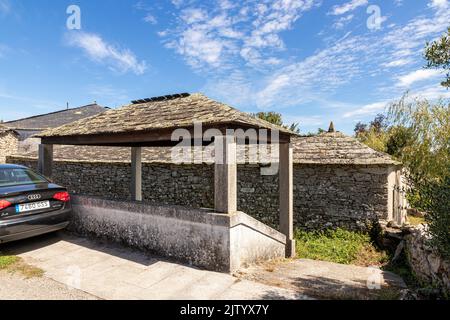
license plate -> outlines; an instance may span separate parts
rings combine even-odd
[[[50,208],[50,202],[48,201],[40,201],[42,202],[38,202],[21,204],[16,205],[16,213],[28,212],[31,211],[43,209],[48,208]]]

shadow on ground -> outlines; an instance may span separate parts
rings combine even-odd
[[[0,245],[0,251],[14,255],[19,255],[44,248],[55,244],[61,241],[64,241],[81,247],[100,252],[119,258],[143,265],[144,266],[149,266],[162,260],[169,260],[159,258],[154,260],[151,254],[145,255],[140,251],[120,245],[99,240],[94,240],[86,238],[78,237],[65,231],[58,231],[60,232],[51,233],[31,238],[8,243]]]

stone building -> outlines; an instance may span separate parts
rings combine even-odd
[[[4,126],[0,125],[0,163],[5,163],[6,159],[6,157],[13,154],[17,152],[18,148],[19,138],[19,134],[15,131]]]
[[[319,229],[331,227],[340,227],[356,230],[367,230],[380,219],[403,223],[404,211],[399,207],[402,202],[401,193],[395,191],[400,187],[400,164],[387,155],[373,150],[356,140],[341,133],[332,131],[318,135],[292,138],[294,150],[294,222],[296,226],[305,229]],[[129,150],[125,148],[66,146],[54,146],[54,160],[53,179],[66,186],[73,193],[113,198],[117,200],[130,198],[130,157]],[[172,162],[171,148],[143,148],[143,199],[148,202],[162,204],[175,204],[193,207],[213,207],[214,199],[214,167],[206,155],[201,164],[179,164]],[[261,168],[267,165],[263,163],[249,164],[241,158],[238,171],[238,209],[250,214],[262,222],[274,227],[278,225],[279,214],[278,175],[261,175]],[[10,157],[7,161],[37,167],[37,152],[30,153]]]
[[[100,106],[95,103],[75,108],[71,108],[45,114],[37,115],[25,118],[2,123],[2,125],[15,131],[18,135],[19,142],[15,145],[10,145],[16,149],[7,151],[11,153],[37,151],[37,147],[40,143],[40,139],[31,137],[34,135],[51,128],[55,128],[68,123],[93,116],[106,111],[110,108]]]

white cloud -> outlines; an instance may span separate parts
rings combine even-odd
[[[128,49],[121,49],[108,43],[100,36],[95,34],[83,32],[71,32],[66,35],[67,44],[71,46],[81,48],[90,59],[97,62],[103,63],[109,66],[110,69],[120,72],[133,72],[138,75],[143,74],[147,68],[146,61],[138,61],[134,53]]]
[[[429,7],[441,9],[447,9],[449,7],[449,3],[448,0],[433,0],[429,3]]]
[[[144,16],[144,21],[151,24],[157,24],[157,20],[151,13],[147,13],[145,17]]]
[[[442,75],[442,72],[438,70],[430,69],[420,69],[422,70],[417,70],[404,75],[398,77],[398,86],[403,87],[409,87],[413,84],[417,82],[427,80]]]
[[[403,94],[404,87],[396,86],[400,82],[398,75],[407,75],[411,65],[418,69],[417,61],[423,64],[422,54],[425,43],[442,34],[446,29],[450,20],[450,11],[440,9],[443,5],[431,7],[422,14],[404,23],[396,22],[380,32],[349,32],[340,39],[329,37],[324,38],[323,47],[306,57],[297,60],[291,55],[282,54],[286,46],[281,33],[290,30],[303,13],[317,6],[322,1],[278,0],[263,0],[240,3],[223,0],[199,4],[196,0],[179,2],[180,12],[175,23],[176,27],[165,30],[160,34],[166,46],[176,51],[194,68],[209,76],[204,89],[209,94],[224,101],[232,102],[243,107],[257,107],[264,110],[297,107],[311,103],[316,106],[330,107],[326,100],[334,100],[334,94],[340,88],[370,77],[383,77],[383,85],[387,88],[384,93],[380,84],[376,82],[367,90],[367,96],[377,96],[376,101],[385,101],[384,97],[393,98]],[[347,1],[345,5],[332,7],[336,17],[335,23],[351,21],[357,13],[351,12],[369,1]],[[351,105],[339,108],[345,111],[361,114],[379,111],[380,104],[360,107]],[[393,73],[388,68],[398,68],[399,72]],[[405,77],[402,82],[412,81]]]
[[[133,7],[138,10],[140,11],[144,11],[145,13],[143,20],[144,21],[150,24],[157,24],[158,21],[157,21],[156,17],[152,14],[153,10],[154,10],[152,6],[148,5],[146,2],[142,1],[138,1]]]
[[[443,99],[450,99],[450,91],[443,87],[443,86],[438,85],[434,85],[432,86],[428,86],[421,88],[418,89],[410,93],[410,96],[415,98],[422,99],[432,100]]]
[[[331,12],[330,13],[330,14],[335,15],[341,15],[353,11],[359,7],[363,6],[368,4],[368,0],[352,0],[350,1],[345,3],[341,5],[337,5],[333,7]]]
[[[345,37],[338,40],[331,46],[299,62],[290,64],[282,68],[270,75],[265,79],[264,87],[256,95],[256,103],[258,107],[263,108],[269,107],[274,105],[283,106],[294,106],[317,98],[330,93],[340,86],[363,74],[365,69],[362,67],[371,62],[372,57],[364,54],[373,49],[359,37]]]
[[[391,68],[404,66],[409,64],[413,62],[412,59],[409,59],[401,58],[399,59],[398,59],[386,62],[381,65],[384,67]]]
[[[323,116],[322,115],[304,116],[295,116],[286,114],[282,116],[284,117],[283,118],[286,123],[298,123],[301,129],[305,126],[320,126],[326,124],[326,123]]]
[[[354,16],[355,15],[351,14],[343,17],[341,17],[333,24],[333,28],[338,29],[342,29],[342,28],[353,20]]]
[[[363,116],[374,115],[385,110],[389,103],[388,101],[380,101],[382,102],[378,102],[370,104],[365,105],[355,110],[348,112],[343,115],[343,118],[350,118]]]
[[[178,54],[182,55],[191,66],[205,70],[222,68],[227,70],[231,65],[235,66],[242,63],[255,67],[262,68],[266,65],[271,66],[276,65],[280,62],[273,54],[285,49],[285,45],[280,36],[281,32],[291,29],[302,13],[309,10],[320,3],[320,0],[274,0],[250,1],[240,4],[226,0],[217,0],[210,5],[200,4],[196,1],[191,1],[186,5],[182,3],[176,3],[181,9],[177,22],[177,27],[171,30],[167,30],[161,35],[167,47],[175,50]]]
[[[10,0],[0,0],[0,16],[9,14],[11,11],[11,5],[9,1]]]
[[[431,70],[422,70],[417,73],[405,74],[399,79],[398,75],[386,74],[383,68],[402,67],[415,61],[423,62],[422,57],[424,45],[427,41],[441,34],[447,27],[450,20],[450,11],[437,10],[434,14],[428,17],[420,16],[412,19],[403,26],[394,26],[383,34],[373,33],[361,35],[353,35],[349,33],[342,38],[334,41],[327,40],[328,47],[300,61],[283,66],[264,79],[263,87],[255,93],[256,105],[262,108],[267,108],[272,106],[283,107],[297,106],[334,94],[338,88],[362,78],[370,76],[385,75],[389,96],[401,96],[405,87],[422,79],[432,80],[431,76],[438,72]],[[378,89],[373,87],[368,91],[372,93]]]
[[[254,91],[252,85],[252,84],[248,78],[249,75],[240,70],[236,70],[228,75],[222,75],[216,78],[210,76],[205,86],[201,90],[201,92],[208,92],[208,95],[220,101],[226,101],[230,104],[236,106],[253,106]]]
[[[429,85],[424,87],[416,89],[416,90],[409,92],[407,97],[409,100],[420,99],[434,100],[443,99],[450,99],[450,91],[443,87],[439,85]],[[357,119],[360,117],[368,116],[372,116],[377,114],[386,110],[389,105],[397,99],[391,99],[368,104],[345,113],[342,117],[345,118],[350,118]]]

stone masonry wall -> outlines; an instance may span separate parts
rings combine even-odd
[[[18,148],[18,139],[16,135],[14,133],[6,131],[7,132],[0,132],[0,163],[5,163],[6,161],[6,157],[11,155],[17,152]]]
[[[429,237],[426,225],[419,225],[408,230],[409,234],[405,235],[407,257],[410,265],[416,277],[425,285],[431,285],[438,288],[445,294],[450,295],[450,263],[441,258],[437,252],[426,243]]]
[[[340,227],[356,230],[366,230],[375,220],[387,218],[387,168],[382,166],[320,165],[294,165],[294,226],[311,230],[332,227]],[[210,165],[180,165],[143,163],[143,193],[144,201],[157,204],[174,204],[187,206],[213,208],[214,198],[214,167]],[[53,180],[67,187],[72,193],[103,197],[111,200],[129,199],[130,171],[130,163],[104,163],[54,162]],[[239,165],[238,170],[238,209],[254,217],[267,225],[277,228],[279,219],[278,208],[278,176],[261,176],[259,165]],[[9,158],[9,162],[22,164],[36,169],[36,161],[27,161]]]

